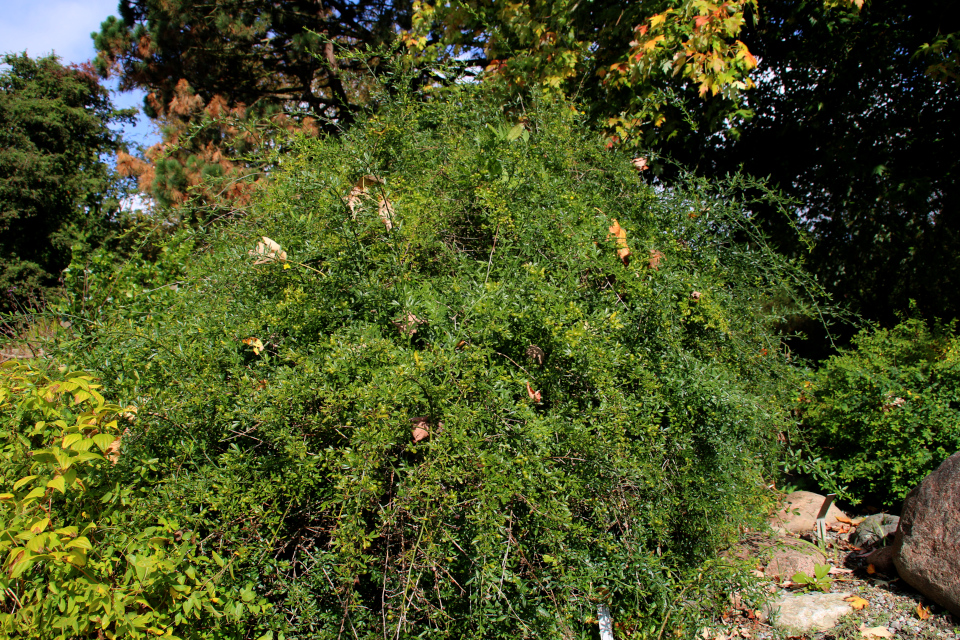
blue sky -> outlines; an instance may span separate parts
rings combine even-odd
[[[26,50],[31,58],[55,52],[65,64],[82,62],[95,57],[90,33],[99,30],[100,23],[110,15],[118,15],[118,0],[0,0],[0,53],[19,53]],[[159,137],[145,117],[141,116],[140,121],[134,129],[128,127],[124,134],[129,141],[148,145],[158,141]],[[141,107],[143,92],[113,93],[114,104],[120,107]],[[115,88],[115,81],[107,84]]]

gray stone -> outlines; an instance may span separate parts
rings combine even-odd
[[[825,497],[815,493],[804,491],[797,491],[786,496],[783,507],[768,520],[772,527],[796,533],[806,533],[814,529],[816,519]],[[826,522],[830,524],[838,522],[838,516],[848,519],[845,514],[832,504],[825,518]]]
[[[904,502],[899,526],[894,543],[894,564],[901,578],[922,594],[948,610],[955,616],[960,616],[960,515],[960,451],[951,456],[909,493]]]
[[[874,545],[890,535],[895,534],[900,519],[898,516],[882,513],[869,516],[860,523],[851,539],[852,543],[859,547]]]
[[[849,593],[820,593],[801,595],[787,595],[767,607],[769,614],[773,619],[773,623],[775,627],[789,631],[797,631],[801,633],[810,633],[829,629],[837,625],[839,618],[853,610],[849,603],[843,599],[850,597]]]

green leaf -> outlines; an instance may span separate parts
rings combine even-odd
[[[73,444],[83,439],[85,437],[80,433],[69,433],[64,436],[61,446],[65,449],[73,448],[72,447]]]
[[[519,123],[510,129],[507,135],[507,141],[512,142],[518,138],[524,133],[525,129],[523,123]]]
[[[24,502],[40,498],[44,496],[46,492],[45,488],[36,487],[26,495],[23,499]]]

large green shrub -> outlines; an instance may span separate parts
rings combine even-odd
[[[891,329],[865,329],[854,339],[852,348],[826,361],[806,384],[797,401],[811,452],[822,458],[824,470],[846,485],[853,499],[868,501],[876,506],[898,507],[900,501],[947,457],[960,450],[960,340],[948,330],[931,331],[921,319],[908,319]]]
[[[732,575],[711,565],[715,550],[765,515],[766,483],[775,470],[793,374],[773,327],[796,272],[767,251],[739,207],[703,184],[666,192],[645,186],[627,157],[607,150],[564,104],[504,112],[467,89],[422,106],[401,101],[337,140],[299,139],[279,160],[270,185],[243,219],[190,239],[200,250],[176,286],[133,291],[90,324],[75,320],[83,334],[60,355],[96,369],[115,395],[139,406],[139,419],[123,450],[128,459],[157,459],[157,483],[138,507],[181,522],[222,557],[235,557],[236,581],[255,579],[257,591],[276,605],[259,623],[287,637],[589,637],[598,603],[609,603],[624,637],[657,637],[668,628],[692,634],[697,613]]]

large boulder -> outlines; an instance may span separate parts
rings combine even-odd
[[[894,542],[894,564],[901,578],[917,590],[955,615],[960,617],[960,515],[960,451],[947,459],[917,487],[910,492],[904,502],[898,529]]]
[[[813,576],[817,564],[827,564],[827,557],[811,544],[798,540],[785,539],[778,550],[774,553],[764,570],[766,576],[776,578],[781,581],[790,579],[798,572]]]
[[[797,491],[787,495],[782,508],[769,519],[769,523],[773,527],[796,533],[805,533],[814,529],[816,518],[825,499],[822,495],[806,491]],[[827,524],[838,523],[838,517],[842,517],[849,523],[849,518],[834,505],[830,506],[825,518]]]

